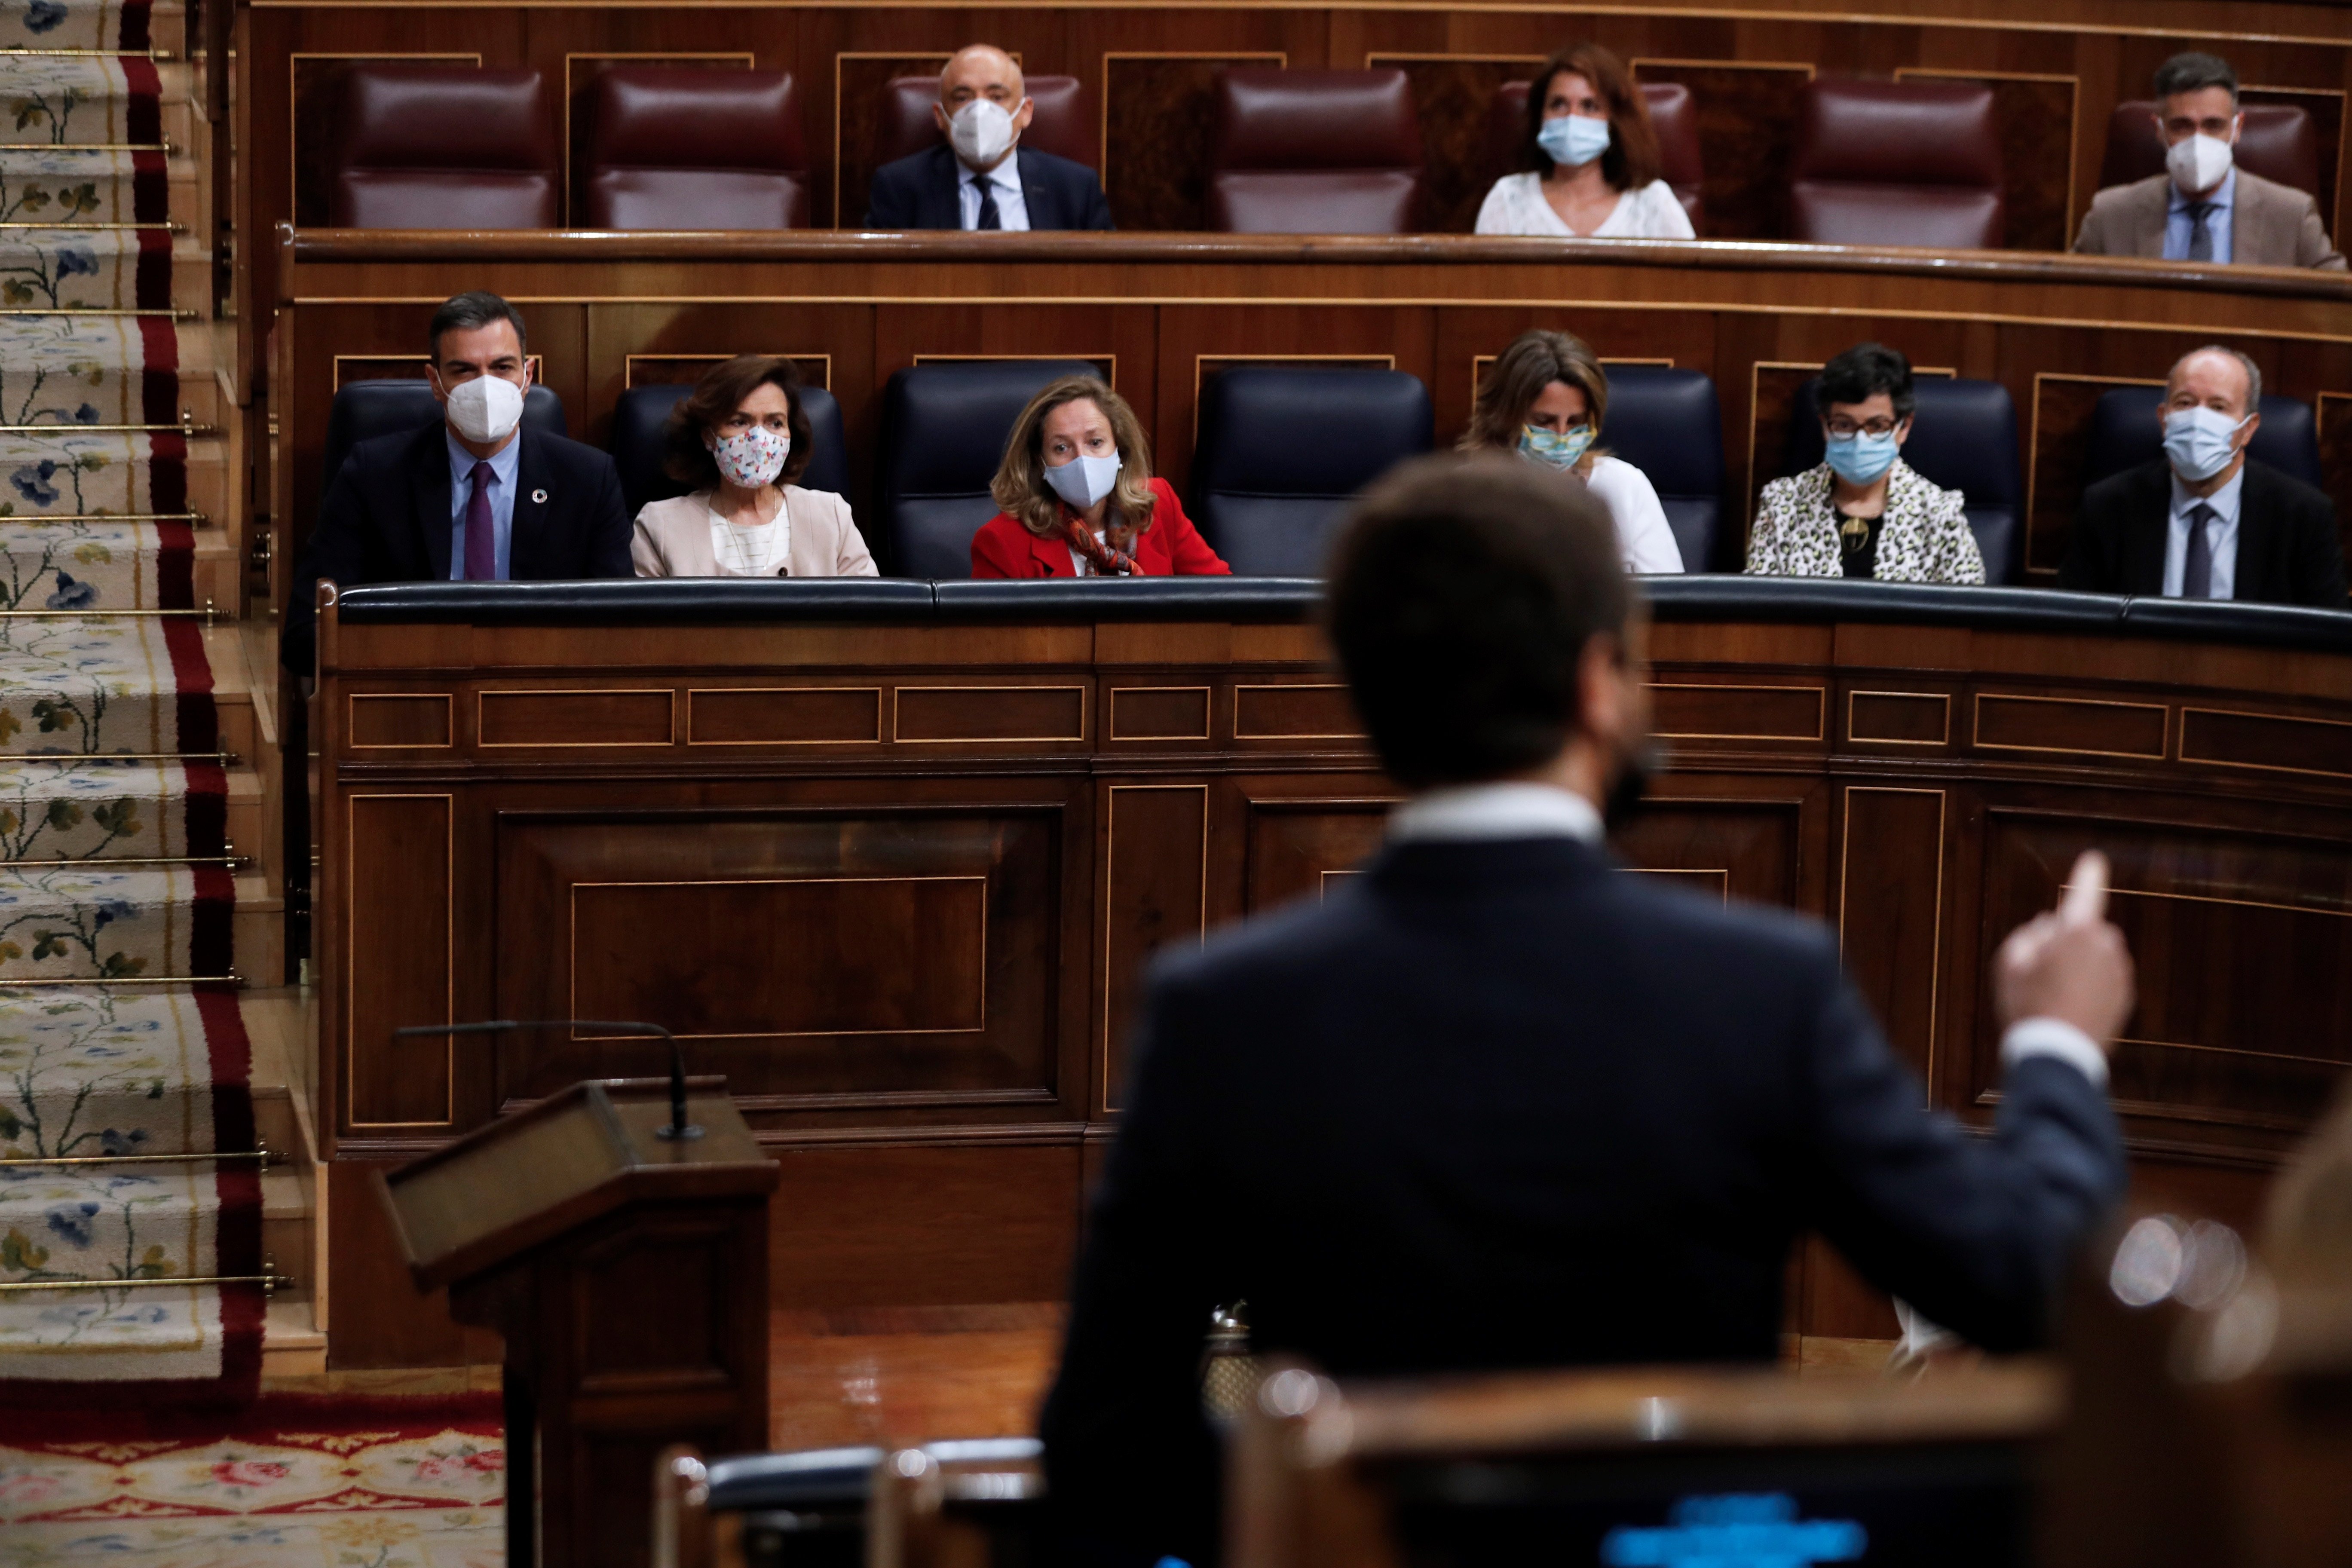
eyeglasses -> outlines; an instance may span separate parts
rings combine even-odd
[[[1875,438],[1891,434],[1900,421],[1888,417],[1879,417],[1859,425],[1846,419],[1831,419],[1827,425],[1828,433],[1832,438],[1850,439],[1864,433]]]

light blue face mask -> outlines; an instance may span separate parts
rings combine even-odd
[[[1517,450],[1522,456],[1555,469],[1567,470],[1574,468],[1592,444],[1596,433],[1589,424],[1572,427],[1564,433],[1559,433],[1524,425]]]
[[[1605,153],[1612,141],[1610,121],[1575,114],[1546,120],[1539,128],[1537,138],[1539,147],[1555,164],[1570,168],[1581,167]]]
[[[1860,433],[1845,437],[1831,436],[1826,438],[1826,462],[1837,477],[1855,485],[1872,485],[1891,468],[1898,453],[1898,442],[1893,430],[1881,437]]]
[[[2246,421],[2231,421],[2226,414],[2200,405],[2172,410],[2165,416],[2163,447],[2173,468],[2184,480],[2200,483],[2223,471],[2236,456],[2234,438]]]

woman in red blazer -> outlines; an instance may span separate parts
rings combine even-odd
[[[1095,377],[1072,376],[1052,383],[1036,396],[1016,420],[991,493],[1003,510],[974,535],[970,551],[974,578],[1033,578],[1055,576],[1230,574],[1230,569],[1200,536],[1166,481],[1150,477],[1148,447],[1139,421],[1126,401]]]

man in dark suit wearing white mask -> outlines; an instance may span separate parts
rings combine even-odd
[[[946,141],[877,169],[871,182],[867,226],[878,229],[958,229],[967,231],[1108,230],[1114,226],[1106,197],[1093,171],[1073,161],[1017,145],[1034,113],[1021,68],[1003,49],[974,44],[956,53],[942,72],[934,119]]]
[[[521,314],[498,295],[477,291],[456,296],[438,308],[428,327],[429,378],[445,418],[435,425],[358,442],[326,487],[311,537],[299,563],[281,638],[281,659],[305,675],[312,670],[316,584],[323,577],[344,588],[367,584],[423,581],[513,581],[632,577],[631,522],[614,461],[604,451],[520,423],[530,378]]]
[[[2346,567],[2332,502],[2325,493],[2247,456],[2260,419],[2261,377],[2254,362],[2234,350],[2210,345],[2189,353],[2172,367],[2160,413],[2164,458],[2109,477],[2085,489],[2056,586],[2074,591],[2347,608]]]

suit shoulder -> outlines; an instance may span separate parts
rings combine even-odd
[[[378,469],[404,464],[435,448],[446,448],[446,443],[437,438],[444,426],[437,421],[432,426],[369,437],[353,444],[346,455],[346,466],[355,465],[363,469]]]
[[[2164,188],[2169,182],[2169,174],[2158,174],[2127,184],[2102,188],[2094,194],[2091,212],[2095,215],[2112,213],[2138,206],[2151,201],[2166,201]]]
[[[919,182],[925,174],[949,150],[944,142],[935,142],[916,152],[881,165],[875,170],[869,179],[869,184],[907,181]]]
[[[2248,483],[2267,492],[2266,500],[2272,506],[2292,506],[2299,510],[2333,515],[2334,502],[2326,492],[2278,468],[2249,458],[2245,466]]]
[[[535,433],[532,438],[542,444],[543,451],[549,460],[572,467],[596,470],[614,468],[614,461],[610,454],[596,447],[552,433]]]
[[[1076,181],[1088,184],[1096,184],[1097,177],[1093,170],[1081,163],[1037,149],[1024,147],[1019,152],[1024,170],[1035,175],[1049,177],[1066,182]]]
[[[2122,470],[2093,483],[2084,490],[2082,504],[2085,510],[2129,504],[2147,490],[2162,489],[2168,474],[2168,465],[2161,458]]]
[[[2317,213],[2317,202],[2310,194],[2296,187],[2269,180],[2240,166],[2238,173],[2240,200],[2243,201],[2250,197],[2256,203],[2273,203],[2288,209],[2299,216],[2305,212]]]

